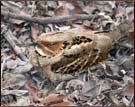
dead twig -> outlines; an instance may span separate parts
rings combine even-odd
[[[13,56],[8,56],[6,59],[5,56],[2,64],[1,67],[1,81],[2,83],[3,75],[3,71],[5,64],[6,61],[12,57]]]
[[[103,81],[100,85],[99,91],[98,94],[99,96],[102,90],[102,87],[104,83]]]
[[[129,102],[129,105],[127,106],[130,106],[133,100],[134,96],[133,94]]]
[[[22,51],[21,48],[18,47],[15,43],[13,39],[14,38],[12,32],[9,30],[8,30],[6,26],[3,26],[2,29],[1,34],[3,34],[4,38],[8,41],[11,46],[16,53],[22,60],[27,61],[28,59],[27,58]]]
[[[34,17],[26,16],[22,15],[9,12],[8,12],[1,10],[1,15],[11,18],[19,19],[20,20],[24,20],[30,22],[43,24],[56,23],[68,21],[84,20],[89,19],[91,19],[95,16],[89,15],[80,14],[72,15],[62,16],[48,17],[43,19],[43,18]]]
[[[15,94],[13,95],[21,96],[29,92],[27,91],[29,90],[16,90],[18,89],[10,90],[6,89],[4,90],[0,90],[2,91],[2,95]]]

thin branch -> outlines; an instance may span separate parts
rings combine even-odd
[[[5,64],[6,61],[12,57],[13,56],[8,56],[6,59],[4,56],[4,59],[1,65],[1,81],[2,83],[3,75],[3,71]]]
[[[21,48],[19,48],[16,44],[13,39],[14,38],[12,32],[9,30],[8,30],[6,26],[3,26],[2,28],[1,35],[2,33],[4,37],[8,42],[16,53],[22,60],[27,61],[28,59],[27,58],[22,51]]]
[[[80,14],[72,15],[62,16],[48,17],[43,19],[43,18],[34,17],[28,16],[26,16],[22,15],[9,12],[8,12],[1,10],[1,15],[11,18],[19,19],[20,20],[24,20],[30,22],[43,24],[56,23],[68,21],[84,20],[89,19],[91,19],[95,16],[89,15]]]

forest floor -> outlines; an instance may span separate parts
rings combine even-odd
[[[45,105],[48,106],[74,106],[78,105],[101,106],[134,106],[134,36],[133,32],[129,37],[126,36],[120,39],[117,43],[113,44],[112,48],[108,55],[108,58],[104,60],[104,64],[99,63],[94,65],[90,67],[84,72],[80,73],[77,78],[66,81],[62,81],[54,85],[50,82],[36,69],[29,63],[29,58],[33,51],[38,37],[43,33],[66,30],[73,28],[76,28],[85,30],[89,30],[97,32],[109,31],[113,30],[113,28],[126,20],[134,21],[134,1],[95,1],[84,0],[56,1],[32,1],[23,0],[19,1],[1,1],[1,105],[10,106],[28,106],[32,105],[41,106]],[[79,15],[75,17],[76,14],[80,14]]]

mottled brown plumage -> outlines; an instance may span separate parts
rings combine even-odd
[[[44,33],[39,36],[37,43],[37,45],[30,58],[30,63],[34,66],[40,69],[44,75],[46,75],[52,80],[65,80],[73,77],[73,73],[86,69],[92,65],[97,63],[107,58],[108,53],[110,50],[112,46],[113,42],[114,42],[123,36],[127,33],[129,33],[133,26],[132,22],[128,21],[119,26],[113,31],[106,33],[96,33],[96,34],[91,31],[87,31],[72,29],[64,31],[60,31],[49,33]]]

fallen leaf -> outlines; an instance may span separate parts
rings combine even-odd
[[[4,81],[2,81],[2,89],[5,89],[10,87],[19,86],[20,87],[24,85],[26,81],[26,79],[24,75],[20,74],[6,73],[4,76]]]
[[[82,94],[85,96],[90,97],[88,96],[93,97],[97,96],[100,88],[100,85],[97,85],[96,81],[89,81],[85,83],[82,90]]]
[[[134,20],[134,10],[133,6],[135,5],[126,7],[126,12],[128,15],[128,19],[133,20]]]
[[[89,14],[96,13],[93,11],[102,12],[100,11],[104,12],[103,11],[107,12],[112,13],[113,8],[115,8],[115,1],[89,1],[89,2],[83,9],[83,11]]]
[[[71,80],[67,83],[66,88],[66,90],[67,88],[69,92],[71,92],[77,90],[81,90],[81,89],[84,84],[84,82],[80,80],[76,79],[72,79],[74,80]]]
[[[14,29],[13,32],[16,33],[17,33],[21,30],[21,26],[17,24],[16,24]]]
[[[32,66],[32,65],[28,63],[23,66],[20,66],[16,67],[16,70],[15,68],[14,73],[25,73],[31,70]]]
[[[107,68],[105,69],[108,69],[107,74],[113,76],[115,75],[118,76],[118,73],[120,69],[119,67],[115,62],[111,61],[106,61],[106,66]]]
[[[134,84],[130,83],[123,88],[123,93],[121,93],[125,96],[130,96],[130,97],[134,95]]]
[[[123,80],[125,84],[128,84],[129,82],[133,84],[134,84],[134,76],[133,78],[126,75],[124,75]]]
[[[69,2],[75,7],[74,9],[75,13],[79,13],[77,14],[82,13],[82,8],[79,4],[78,1],[74,0],[70,0]]]
[[[37,24],[32,24],[31,27],[31,35],[34,40],[36,40],[38,38],[39,30],[39,25]]]
[[[11,105],[9,106],[18,106],[22,105],[25,106],[29,106],[30,105],[30,101],[28,97],[20,96],[22,97],[17,98],[17,102],[9,104]]]
[[[17,62],[14,60],[10,60],[6,62],[6,67],[10,69],[15,69],[17,66]]]
[[[26,64],[28,62],[23,61],[19,58],[16,58],[16,61],[19,66],[22,66]]]
[[[36,86],[35,86],[32,84],[28,82],[26,82],[24,86],[25,86],[25,87],[29,92],[30,99],[34,100],[35,101],[39,101],[40,97],[38,93],[39,91]]]
[[[68,9],[64,6],[61,6],[55,9],[55,15],[58,16],[62,16],[69,15],[70,14]]]
[[[42,104],[48,105],[52,104],[59,103],[63,102],[63,100],[66,96],[58,94],[50,93],[52,94],[50,94],[46,97],[44,97],[41,101]]]
[[[93,97],[97,96],[98,95],[103,91],[110,89],[110,85],[109,85],[108,81],[99,80],[99,81],[92,80],[90,81],[85,82],[82,89],[82,93],[84,96]]]

